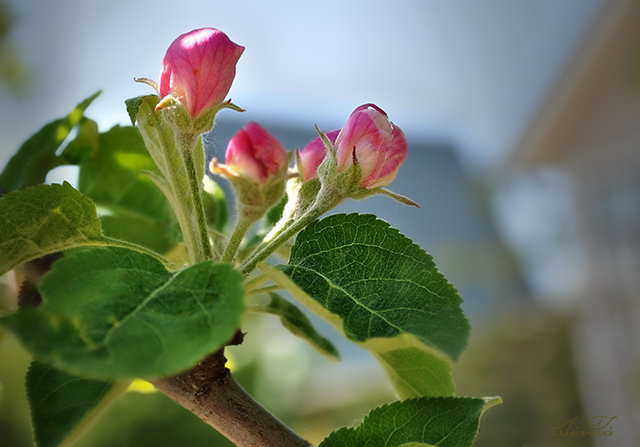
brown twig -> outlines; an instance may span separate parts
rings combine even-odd
[[[196,415],[240,447],[311,447],[311,444],[301,438],[259,404],[240,387],[225,366],[226,361],[223,348],[203,360],[191,369],[173,377],[153,381],[154,386],[176,402]]]

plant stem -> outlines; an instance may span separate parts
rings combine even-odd
[[[196,261],[212,259],[212,252],[209,240],[202,197],[202,176],[199,176],[194,165],[193,152],[195,144],[190,147],[179,147],[182,153],[188,178],[191,198],[192,202],[191,206],[196,215],[196,228],[191,229],[197,233],[194,235],[196,255],[194,256]]]
[[[255,220],[247,217],[242,214],[239,214],[234,230],[228,242],[221,259],[222,262],[232,262],[237,250],[245,235]]]
[[[242,265],[239,270],[244,274],[251,272],[259,262],[265,259],[278,249],[278,247],[284,243],[305,227],[323,214],[322,212],[314,212],[310,210],[279,233],[274,238],[264,245],[258,247]]]
[[[239,447],[311,447],[311,444],[301,438],[259,404],[240,387],[225,366],[226,361],[222,349],[203,360],[190,370],[170,378],[160,379],[153,382],[155,387],[176,402],[199,417],[222,434]]]

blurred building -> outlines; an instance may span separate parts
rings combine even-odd
[[[573,317],[573,343],[585,415],[617,416],[613,425],[613,439],[593,436],[594,445],[640,446],[640,302],[638,294],[640,287],[640,2],[635,0],[605,2],[578,49],[528,127],[505,169],[512,191],[526,182],[528,191],[556,213],[538,215],[530,226],[548,227],[537,231],[548,235],[547,241],[521,240],[522,252],[535,269],[544,272],[543,264],[556,264],[556,276],[550,270],[534,279],[542,296],[552,290],[560,296]],[[537,256],[538,249],[541,243],[545,246],[545,255]],[[548,287],[550,282],[563,282],[565,287]],[[559,224],[563,229],[547,228]]]

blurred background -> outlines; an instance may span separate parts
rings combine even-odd
[[[431,253],[442,271],[462,293],[472,326],[472,341],[454,370],[459,395],[501,395],[505,403],[487,413],[476,446],[640,446],[640,303],[637,298],[640,271],[640,0],[438,1],[325,0],[320,2],[183,0],[179,2],[160,1],[0,0],[0,167],[4,165],[24,139],[98,89],[105,90],[86,113],[104,129],[128,122],[123,100],[152,92],[149,87],[132,81],[134,77],[158,78],[163,53],[176,36],[192,29],[211,25],[226,32],[233,41],[246,47],[229,97],[248,112],[222,111],[213,134],[206,137],[207,151],[222,158],[229,137],[250,120],[258,121],[290,149],[302,147],[315,136],[314,123],[326,132],[341,127],[355,106],[371,101],[381,106],[407,135],[411,150],[391,189],[415,199],[422,208],[410,209],[383,197],[345,203],[339,211],[374,212]],[[356,423],[372,407],[395,398],[381,370],[369,355],[339,337],[329,326],[316,322],[340,348],[344,362],[331,363],[280,328],[275,319],[251,317],[246,342],[231,353],[238,376],[256,398],[315,443],[339,426]],[[112,407],[79,446],[122,446],[227,445],[202,423],[157,393],[140,395],[132,392]],[[31,446],[31,437],[22,379],[29,359],[11,336],[0,339],[0,447]],[[563,436],[553,429],[574,420],[573,428],[588,428],[589,419],[600,416],[615,417],[606,434]],[[50,181],[75,180],[75,170],[63,167],[50,174]]]

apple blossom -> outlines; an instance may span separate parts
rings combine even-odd
[[[213,28],[200,28],[181,35],[170,45],[163,60],[163,66],[158,87],[159,94],[163,99],[169,95],[180,101],[186,108],[192,119],[195,119],[215,106],[223,102],[230,88],[236,74],[236,64],[245,48],[232,42],[223,32]]]
[[[338,172],[345,172],[356,163],[361,171],[360,187],[367,189],[373,189],[383,187],[392,182],[396,175],[400,166],[405,160],[408,148],[407,142],[402,131],[389,120],[386,113],[378,107],[372,104],[364,104],[354,110],[336,138],[334,146],[336,153],[337,168]]]
[[[258,184],[263,185],[272,179],[281,179],[286,175],[288,163],[288,156],[286,150],[276,138],[258,124],[254,122],[250,122],[233,136],[228,144],[225,156],[225,162],[227,169],[236,175],[253,181]]]

